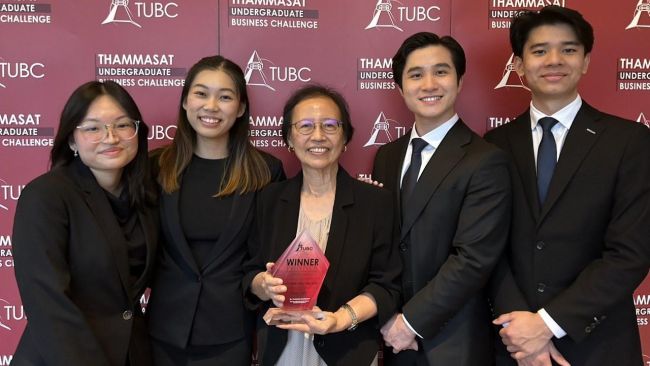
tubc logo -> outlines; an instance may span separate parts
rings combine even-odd
[[[246,84],[252,86],[263,86],[273,91],[277,90],[270,84],[274,82],[308,82],[312,80],[309,74],[312,70],[308,67],[283,66],[285,67],[276,66],[271,60],[260,57],[258,51],[254,50],[248,62],[244,73],[245,75]],[[266,61],[273,65],[268,67],[270,77],[266,75],[265,62]]]
[[[514,54],[511,54],[509,59],[505,66],[504,70],[503,75],[500,81],[495,87],[494,89],[498,89],[506,87],[522,88],[531,91],[524,83],[522,79],[515,70],[514,61]]]
[[[296,252],[303,251],[312,251],[313,249],[312,247],[308,246],[303,246],[300,242],[297,247]]]
[[[19,186],[14,186],[9,184],[1,178],[0,180],[0,210],[8,210],[8,207],[2,202],[13,201],[18,201],[21,192],[25,185]]]
[[[625,29],[637,28],[650,27],[650,0],[639,0],[636,6],[633,18],[629,25]]]
[[[2,82],[1,79],[21,79],[32,78],[39,79],[45,76],[43,69],[46,66],[42,63],[12,62],[7,62],[0,56],[0,88],[7,88]]]
[[[374,123],[370,138],[363,147],[374,146],[380,146],[393,141],[393,137],[391,133],[391,124],[393,124],[393,130],[397,131],[397,137],[402,136],[406,131],[405,127],[399,126],[394,126],[398,122],[391,119],[387,119],[383,111],[380,112]]]
[[[16,323],[27,319],[24,313],[24,309],[22,305],[18,307],[13,305],[4,299],[0,298],[0,328],[10,331],[12,331]]]
[[[148,140],[166,140],[171,141],[174,137],[176,132],[177,126],[175,125],[166,125],[154,124],[149,126],[149,131]]]
[[[152,2],[135,2],[136,18],[176,18],[178,15],[175,8],[178,8],[178,4],[173,2],[166,3]],[[129,0],[112,0],[109,13],[101,24],[118,23],[129,23],[139,28],[143,28],[140,24],[134,20],[134,16],[129,7]]]
[[[640,113],[640,114],[636,121],[643,124],[647,127],[650,128],[650,121],[645,117],[644,113]]]
[[[403,33],[403,29],[396,23],[409,22],[435,22],[441,19],[438,14],[441,10],[439,6],[432,6],[428,7],[422,6],[406,6],[397,0],[377,0],[371,21],[364,29],[379,28],[393,28]],[[393,3],[398,3],[403,6],[396,6],[397,12],[393,14]]]

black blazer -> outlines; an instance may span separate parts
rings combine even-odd
[[[648,273],[650,242],[650,131],[641,125],[602,113],[584,102],[565,139],[545,203],[541,208],[537,198],[536,173],[531,133],[530,111],[526,111],[514,121],[487,134],[485,138],[503,148],[512,158],[511,170],[514,200],[511,236],[504,258],[494,278],[494,310],[499,314],[517,310],[537,311],[542,306],[569,335],[553,342],[572,365],[642,365],[640,343],[632,293]],[[499,364],[513,364],[506,355]]]
[[[492,356],[490,336],[490,312],[483,289],[506,244],[511,200],[506,156],[502,151],[484,141],[459,120],[448,132],[423,171],[417,183],[407,212],[401,212],[397,220],[401,227],[399,238],[399,246],[403,264],[402,286],[405,305],[402,310],[410,325],[423,337],[418,358],[419,363],[434,365],[487,365]],[[376,154],[372,178],[379,181],[392,192],[396,207],[400,210],[400,184],[402,167],[410,137],[409,132],[397,140],[381,147]]]
[[[369,365],[378,351],[379,327],[387,321],[397,309],[399,298],[399,275],[401,268],[393,239],[393,206],[388,192],[350,177],[340,166],[337,176],[336,194],[325,255],[331,263],[317,300],[317,306],[326,311],[336,311],[340,306],[361,293],[368,292],[375,298],[378,311],[377,316],[359,324],[358,328],[352,332],[347,331],[314,337],[314,345],[321,358],[329,365]],[[257,225],[257,243],[262,243],[261,248],[251,248],[259,255],[247,266],[248,274],[243,282],[247,291],[254,276],[265,269],[265,262],[276,261],[296,235],[300,204],[300,194],[303,178],[301,173],[286,182],[273,184],[264,189],[258,202]],[[258,321],[258,352],[261,365],[275,365],[287,342],[287,331],[274,327],[266,326],[261,317],[272,304],[269,300],[262,307]]]
[[[13,358],[12,365],[49,365],[72,366],[99,365],[124,366],[130,353],[132,365],[151,365],[148,340],[139,300],[150,278],[157,244],[157,212],[154,206],[139,213],[139,221],[146,239],[147,257],[145,271],[135,284],[131,287],[127,247],[122,231],[105,194],[88,168],[76,158],[70,165],[55,169],[31,181],[21,193],[16,212],[13,234],[15,269],[17,282],[29,321]]]
[[[228,343],[251,335],[254,324],[253,315],[244,306],[241,291],[241,280],[244,273],[242,266],[248,255],[246,244],[255,213],[255,192],[242,195],[234,195],[231,214],[226,230],[222,233],[202,268],[198,267],[183,232],[179,215],[179,203],[180,189],[170,194],[161,193],[160,206],[162,237],[162,244],[148,307],[149,325],[150,334],[155,338],[179,348],[184,348],[189,344],[194,322],[200,322],[198,326],[204,326],[202,334],[211,334],[203,339],[193,339],[194,345],[214,345]],[[269,166],[273,182],[285,178],[281,162],[268,154],[261,152]]]

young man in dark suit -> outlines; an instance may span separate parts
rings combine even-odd
[[[515,360],[521,365],[602,365],[642,365],[641,352],[632,294],[648,272],[648,254],[650,230],[650,132],[643,126],[601,112],[588,105],[578,94],[578,83],[588,69],[593,41],[593,29],[577,11],[549,5],[538,12],[526,12],[515,18],[510,29],[510,39],[515,57],[514,64],[518,74],[525,77],[532,94],[531,107],[511,123],[488,133],[486,139],[496,144],[512,156],[511,173],[513,192],[513,217],[510,241],[493,279],[494,306],[503,344],[497,365],[515,364]]]
[[[471,131],[459,118],[454,109],[455,100],[462,87],[462,79],[465,69],[465,56],[462,47],[452,38],[424,32],[413,35],[405,40],[393,59],[394,78],[407,106],[414,114],[415,122],[411,131],[397,140],[381,147],[375,158],[373,177],[391,191],[400,213],[396,219],[400,228],[399,247],[404,268],[402,276],[403,308],[384,325],[381,331],[388,348],[384,351],[386,365],[428,365],[483,366],[492,360],[492,347],[490,337],[490,312],[482,290],[507,241],[511,197],[506,155]]]

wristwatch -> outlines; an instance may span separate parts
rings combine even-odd
[[[355,330],[358,326],[358,319],[356,314],[352,307],[349,304],[345,303],[341,307],[346,310],[349,314],[351,318],[352,322],[350,326],[350,327],[346,330],[351,331]]]

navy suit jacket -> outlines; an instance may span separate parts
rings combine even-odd
[[[493,280],[493,302],[497,315],[516,310],[536,311],[543,307],[569,335],[553,342],[572,365],[642,365],[640,343],[632,293],[648,273],[650,243],[650,131],[642,125],[600,112],[584,102],[565,138],[546,201],[541,207],[537,197],[536,172],[531,133],[530,112],[526,111],[515,120],[486,134],[486,139],[496,144],[509,154],[513,191],[513,217],[509,244]],[[503,350],[501,365],[513,364]]]

